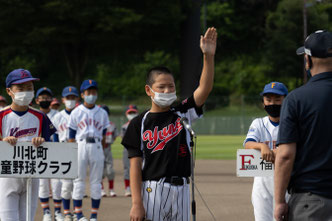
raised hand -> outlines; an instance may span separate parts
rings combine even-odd
[[[217,32],[215,28],[213,27],[209,28],[208,28],[204,36],[201,35],[200,42],[200,47],[202,51],[203,54],[208,55],[215,55],[217,40]]]

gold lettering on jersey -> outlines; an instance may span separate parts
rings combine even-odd
[[[155,151],[163,150],[166,144],[180,133],[183,128],[182,124],[180,122],[181,117],[180,119],[179,117],[173,125],[172,123],[165,127],[160,130],[158,130],[158,126],[155,127],[153,131],[151,130],[147,130],[143,133],[142,137],[143,141],[148,141],[147,146],[148,149],[153,149],[152,153],[157,152]]]

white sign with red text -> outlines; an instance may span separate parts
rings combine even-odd
[[[266,162],[266,161],[262,159],[260,151],[252,149],[238,149],[237,152],[237,176],[240,177],[258,177],[269,176],[273,176],[274,170],[274,164],[270,162]]]
[[[78,147],[76,143],[69,143],[47,142],[44,143],[38,148],[32,145],[31,142],[19,142],[14,146],[12,146],[6,142],[0,141],[0,147],[1,151],[0,158],[0,177],[33,178],[52,178],[73,179],[78,177],[78,170],[77,155]]]

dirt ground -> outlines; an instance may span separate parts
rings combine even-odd
[[[232,160],[197,160],[196,163],[195,172],[196,186],[201,194],[206,203],[215,217],[215,220],[235,221],[240,220],[254,220],[253,214],[253,210],[250,199],[252,186],[252,178],[240,178],[236,177],[236,162]],[[125,197],[124,192],[122,162],[119,160],[115,160],[114,164],[116,173],[115,182],[115,190],[118,196],[114,198],[107,197],[102,199],[98,217],[98,221],[125,221],[129,220],[129,213],[131,205],[131,198]],[[196,189],[197,216],[196,220],[201,221],[205,221],[214,220],[212,216],[202,200]],[[86,217],[90,217],[91,199],[89,198],[85,198],[83,204],[83,210]],[[35,220],[38,221],[42,221],[42,211],[39,204]],[[105,186],[108,186],[105,180]],[[51,207],[53,210],[53,206],[51,202]],[[89,196],[89,190],[87,192]]]

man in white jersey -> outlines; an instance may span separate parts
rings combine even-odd
[[[40,179],[39,196],[44,215],[43,216],[43,221],[52,221],[52,216],[50,211],[49,202],[49,198],[52,193],[54,204],[54,216],[56,221],[63,221],[63,216],[61,213],[61,184],[60,179]],[[53,94],[51,90],[47,87],[43,87],[38,89],[36,93],[36,97],[35,102],[40,106],[40,110],[48,116],[52,123],[54,123],[53,120],[54,116],[58,113],[58,111],[51,109],[50,106],[53,98]],[[50,182],[52,188],[52,192],[50,195]],[[50,139],[53,140],[53,137]]]
[[[47,116],[41,111],[28,107],[34,96],[34,87],[32,82],[40,79],[33,78],[28,70],[21,69],[17,69],[8,74],[6,81],[6,91],[13,101],[11,105],[0,111],[0,139],[14,145],[18,142],[31,141],[34,146],[38,147],[45,141],[49,141],[51,136],[55,131],[54,127]],[[26,187],[26,179],[22,178],[0,178],[0,217],[1,221],[26,221],[26,197],[27,192]],[[32,209],[31,220],[34,220],[35,212],[37,207],[39,179],[32,179],[32,204],[30,205]]]
[[[176,90],[174,77],[169,69],[165,67],[157,67],[150,69],[147,75],[145,89],[146,93],[151,99],[151,109],[143,113],[131,120],[121,144],[128,150],[128,155],[130,159],[130,177],[132,196],[132,207],[130,213],[130,221],[153,220],[153,221],[164,220],[175,220],[190,221],[190,213],[189,178],[191,175],[190,136],[189,132],[180,122],[181,118],[186,117],[189,124],[198,118],[202,116],[202,107],[213,87],[214,69],[214,57],[216,48],[217,32],[215,28],[209,28],[206,32],[204,36],[201,36],[200,45],[203,55],[203,67],[199,83],[199,85],[190,97],[175,107],[171,107],[172,103],[176,100]]]
[[[125,148],[123,148],[123,157],[124,177],[125,192],[125,196],[131,196],[130,183],[130,164],[128,156],[128,150]],[[123,138],[125,134],[129,124],[133,118],[134,119],[137,115],[138,117],[138,110],[136,105],[129,104],[125,112],[126,117],[128,120],[121,128],[121,137]]]
[[[117,136],[117,130],[116,125],[112,122],[111,121],[107,129],[107,131],[105,137],[105,145],[103,149],[104,151],[104,157],[105,157],[104,161],[104,165],[103,180],[105,176],[106,178],[107,176],[109,187],[109,195],[112,197],[116,197],[116,194],[114,190],[114,182],[115,172],[113,166],[113,159],[111,147],[115,140]],[[107,112],[107,113],[109,117],[110,113],[109,108],[105,105],[100,106]],[[106,198],[107,195],[104,189],[103,182],[102,184],[102,196]]]
[[[288,93],[286,86],[282,83],[276,82],[272,82],[264,86],[264,91],[260,94],[263,96],[263,102],[264,108],[269,115],[263,118],[258,118],[253,121],[250,127],[246,138],[244,142],[244,147],[247,149],[255,149],[261,151],[261,155],[263,160],[274,163],[276,152],[277,154],[276,143],[279,127],[280,111],[283,100]],[[269,177],[255,177],[252,192],[252,202],[254,209],[255,221],[273,221],[273,201],[274,181],[273,176]]]
[[[92,205],[90,221],[96,221],[101,197],[101,185],[104,163],[104,159],[103,146],[105,146],[105,137],[109,121],[106,111],[96,105],[95,105],[98,93],[97,92],[98,87],[96,81],[90,79],[83,82],[80,88],[81,96],[84,100],[84,103],[80,105],[72,111],[69,121],[69,142],[78,142],[78,168],[79,166],[78,178],[74,180],[73,197],[75,212],[78,221],[86,221],[87,219],[83,216],[82,207],[82,202],[85,191],[85,181],[88,165],[90,169],[90,188]]]
[[[70,114],[75,107],[78,102],[79,98],[78,92],[76,88],[72,86],[68,86],[63,89],[62,94],[62,101],[65,105],[65,109],[56,114],[53,119],[54,126],[56,127],[57,131],[54,137],[54,142],[67,142],[69,135],[69,130],[68,126]],[[64,211],[64,221],[72,221],[72,216],[70,210],[70,201],[73,189],[73,181],[69,179],[62,179],[61,182],[62,183],[61,194]]]

